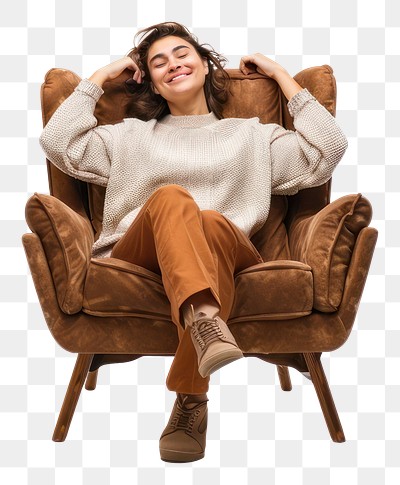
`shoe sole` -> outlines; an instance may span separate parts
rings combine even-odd
[[[205,453],[190,453],[179,451],[163,449],[160,448],[160,454],[161,460],[166,462],[173,463],[186,463],[196,461],[205,457]]]
[[[243,354],[240,349],[234,348],[216,354],[210,357],[206,360],[201,362],[199,366],[199,374],[204,378],[208,376],[222,367],[239,359],[243,357]]]

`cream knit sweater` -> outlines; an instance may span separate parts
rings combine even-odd
[[[295,194],[298,190],[323,184],[327,181],[346,150],[347,144],[346,138],[329,112],[305,89],[294,96],[287,105],[294,120],[295,131],[286,130],[277,124],[262,125],[257,118],[218,120],[214,114],[187,116],[167,116],[160,121],[152,120],[145,122],[131,118],[115,125],[98,126],[93,114],[96,103],[103,93],[101,88],[85,79],[77,87],[75,91],[57,110],[47,124],[40,138],[41,145],[48,159],[61,170],[76,178],[107,187],[105,199],[102,233],[93,246],[93,255],[99,257],[109,256],[113,244],[122,237],[150,195],[162,185],[178,184],[190,192],[201,209],[213,209],[223,214],[251,237],[264,223],[268,216],[271,194]]]

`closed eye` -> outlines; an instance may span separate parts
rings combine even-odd
[[[165,64],[165,62],[161,63],[160,63],[156,65],[155,64],[155,68],[159,68],[164,66]],[[177,57],[180,59],[184,58],[189,54],[186,54],[188,53],[184,54],[180,56]]]
[[[159,58],[164,59],[166,58],[166,54],[161,52],[159,53],[157,53],[149,62],[150,65]],[[175,47],[172,50],[173,53],[177,53],[179,50],[184,49],[189,49],[189,47],[184,45],[179,45]],[[161,63],[159,64],[154,64],[154,65],[156,68],[161,67],[165,65],[165,63]],[[178,57],[182,58],[186,56],[187,55],[187,51],[186,53]]]

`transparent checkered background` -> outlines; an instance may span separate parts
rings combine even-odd
[[[304,484],[308,485],[377,484],[398,485],[400,481],[400,334],[397,323],[400,310],[400,197],[398,186],[400,179],[400,3],[396,0],[188,0],[56,0],[1,0],[0,34],[0,483],[22,485],[105,484],[241,484]],[[23,207],[32,191],[48,193],[46,169],[38,141],[41,130],[39,88],[47,70],[55,66],[69,68],[83,77],[129,51],[136,29],[166,20],[180,21],[230,59],[229,67],[237,67],[240,55],[260,51],[283,64],[293,75],[303,68],[326,63],[332,65],[338,81],[338,119],[349,138],[349,149],[334,176],[333,198],[360,191],[372,201],[375,213],[372,225],[379,229],[379,240],[355,328],[347,344],[323,360],[347,439],[346,444],[332,444],[312,385],[292,370],[293,392],[281,392],[274,367],[250,358],[230,365],[212,378],[209,407],[210,417],[206,458],[196,463],[183,465],[166,464],[159,459],[158,441],[175,397],[165,389],[165,378],[171,359],[151,358],[101,369],[98,388],[93,392],[83,391],[66,443],[52,443],[51,436],[75,359],[55,344],[42,317],[21,244],[21,236],[26,230]]]

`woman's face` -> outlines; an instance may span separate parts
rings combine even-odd
[[[163,97],[169,102],[177,102],[181,99],[185,99],[189,96],[204,95],[204,89],[205,77],[208,72],[208,68],[207,61],[199,56],[195,48],[189,43],[180,37],[174,36],[169,36],[160,39],[154,42],[149,49],[148,56],[148,67],[155,92]]]

